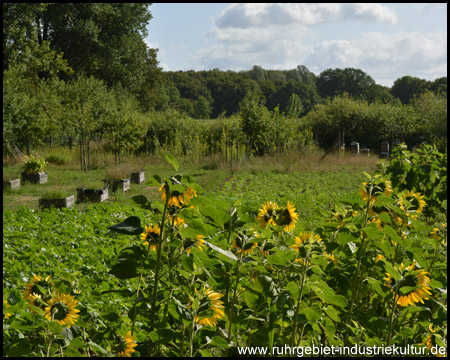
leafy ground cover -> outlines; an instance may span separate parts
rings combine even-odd
[[[220,191],[204,191],[191,175],[180,175],[183,168],[171,155],[166,157],[176,175],[152,176],[147,185],[152,194],[136,193],[127,201],[93,205],[84,209],[4,211],[3,277],[4,295],[4,323],[3,352],[10,356],[95,356],[163,355],[168,356],[235,356],[242,346],[309,346],[315,345],[408,346],[429,351],[433,346],[446,347],[446,216],[428,217],[423,213],[428,200],[414,186],[426,186],[422,175],[409,190],[392,184],[389,172],[373,175],[353,171],[333,172],[278,171],[266,172],[249,171],[230,174]],[[439,181],[438,190],[431,193],[437,198],[435,210],[447,206],[440,193],[444,192],[446,157],[431,152],[419,155],[419,162],[427,160]]]

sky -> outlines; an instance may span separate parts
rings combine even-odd
[[[157,57],[164,71],[191,70],[197,71],[214,69],[239,71],[250,70],[255,64],[267,70],[291,70],[302,64],[317,75],[327,69],[345,68],[350,67],[360,69],[369,75],[380,85],[391,87],[396,79],[406,75],[414,76],[431,81],[447,75],[447,3],[247,3],[154,3],[149,7],[153,17],[147,26],[148,36],[145,40],[148,46],[159,49]]]

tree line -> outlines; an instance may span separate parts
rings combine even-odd
[[[348,138],[366,142],[368,147],[383,137],[403,139],[410,142],[435,141],[443,143],[446,138],[446,113],[447,77],[429,81],[410,76],[404,76],[396,80],[391,88],[378,85],[364,70],[351,68],[325,70],[317,76],[302,65],[290,70],[267,70],[257,65],[246,71],[222,71],[217,69],[201,71],[162,71],[157,60],[157,49],[149,49],[144,40],[148,34],[147,26],[152,17],[149,3],[3,3],[3,151],[7,153],[13,144],[28,150],[44,142],[66,144],[79,143],[81,154],[92,139],[108,139],[111,148],[119,155],[122,150],[157,149],[152,141],[157,139],[160,147],[165,138],[156,132],[155,121],[166,122],[175,114],[181,119],[210,119],[235,117],[239,118],[242,135],[259,155],[285,146],[290,140],[282,138],[283,129],[290,129],[286,134],[297,131],[313,135],[317,144],[326,148],[344,128]],[[276,129],[277,137],[276,144],[270,140]],[[364,140],[371,133],[374,139]],[[373,126],[373,133],[366,130]]]

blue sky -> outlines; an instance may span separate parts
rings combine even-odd
[[[255,64],[267,69],[292,69],[303,64],[318,76],[325,69],[351,67],[361,69],[367,73],[380,85],[391,86],[396,79],[405,75],[431,80],[447,75],[447,5],[440,3],[370,3],[286,3],[154,3],[149,7],[153,17],[148,26],[147,45],[159,49],[158,59],[163,70],[209,70],[215,68],[222,70],[250,70]]]

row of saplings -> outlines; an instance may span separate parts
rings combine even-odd
[[[84,187],[77,188],[77,203],[88,201],[98,202],[102,202],[108,199],[108,191],[110,188],[113,193],[120,189],[123,192],[129,191],[131,182],[138,184],[144,182],[146,176],[143,169],[139,171],[131,173],[130,177],[123,179],[105,179],[106,185],[103,189],[88,189]],[[21,183],[28,182],[34,184],[42,184],[48,182],[48,175],[45,171],[45,167],[47,163],[44,159],[36,155],[24,156],[24,164],[23,171],[20,178],[9,180],[3,182],[3,188],[9,188],[13,190],[19,189]],[[44,197],[39,199],[39,206],[42,208],[48,208],[52,207],[61,208],[65,207],[70,208],[75,204],[75,195],[63,196],[60,192],[44,193]]]

